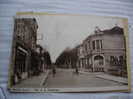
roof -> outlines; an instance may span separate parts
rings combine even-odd
[[[116,26],[111,29],[101,31],[105,34],[124,34],[123,30],[124,29],[118,26]]]
[[[123,35],[124,33],[123,28],[119,27],[120,26],[116,26],[110,29],[106,29],[99,32],[101,33],[93,34],[89,35],[84,41],[88,40],[89,39],[94,36],[98,36],[99,35],[100,36],[106,34],[112,35],[115,34],[119,34]]]

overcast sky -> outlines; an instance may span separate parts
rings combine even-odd
[[[82,16],[76,15],[35,15],[37,16],[33,16],[37,19],[38,27],[38,31],[37,31],[39,39],[42,39],[37,41],[37,43],[41,45],[46,49],[48,50],[51,56],[52,61],[55,62],[56,59],[64,49],[68,47],[72,48],[79,44],[81,44],[84,39],[89,35],[93,33],[94,33],[95,27],[98,26],[101,30],[108,29],[112,28],[113,27],[117,24],[118,26],[123,27],[122,19],[118,18],[107,17],[99,16],[87,16],[80,15]],[[43,34],[43,37],[39,37],[42,36]]]

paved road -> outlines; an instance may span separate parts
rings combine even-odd
[[[82,87],[82,88],[86,87],[84,88],[89,87],[96,87],[100,86],[98,87],[105,86],[117,86],[117,85],[121,86],[123,84],[112,81],[107,80],[100,78],[95,77],[95,75],[93,74],[81,74],[77,75],[72,72],[75,70],[69,69],[70,70],[66,69],[57,69],[57,72],[54,78],[51,72],[49,75],[46,83],[44,86],[46,88],[77,88]]]

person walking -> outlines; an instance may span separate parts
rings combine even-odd
[[[52,71],[53,77],[55,77],[56,71],[55,67],[53,67]]]
[[[75,71],[78,76],[79,73],[78,68],[76,67]]]

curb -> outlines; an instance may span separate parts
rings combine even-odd
[[[96,75],[97,78],[99,78],[112,81],[124,84],[128,84],[128,82],[118,81],[111,79],[104,78]]]
[[[48,70],[45,75],[41,83],[40,82],[40,86],[43,86],[46,82],[47,81],[50,70]]]
[[[99,78],[112,81],[125,84],[126,85],[129,83],[124,81],[119,81],[111,79],[104,78],[98,75],[95,75],[96,78]],[[84,74],[88,74],[89,76],[89,73],[85,72],[81,72],[80,70],[80,73]]]

